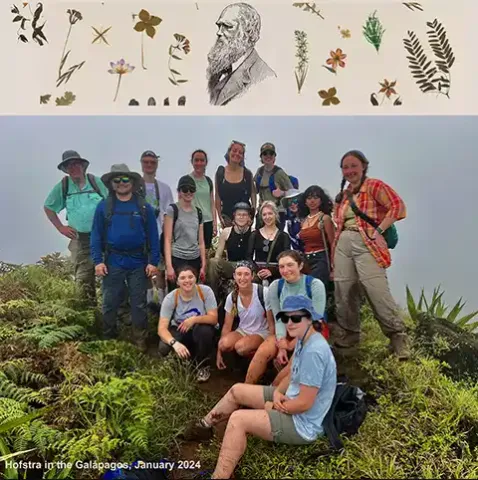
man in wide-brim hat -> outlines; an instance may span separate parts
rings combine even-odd
[[[102,278],[103,296],[103,332],[106,339],[116,338],[118,334],[117,329],[118,310],[123,299],[125,282],[129,296],[134,339],[140,348],[145,352],[148,322],[146,306],[148,279],[157,274],[157,266],[160,261],[158,227],[153,207],[145,199],[141,192],[142,178],[140,174],[133,172],[124,163],[111,166],[111,171],[102,176],[102,180],[110,190],[110,194],[106,200],[99,203],[95,213],[91,238],[91,252],[95,268],[95,273]]]
[[[100,201],[108,196],[108,191],[100,178],[86,172],[90,162],[82,157],[77,151],[69,150],[62,153],[62,160],[56,167],[67,174],[62,180],[55,185],[48,195],[44,203],[44,210],[49,220],[61,234],[70,239],[69,248],[74,266],[75,278],[91,306],[96,306],[96,288],[94,268],[90,252],[90,237],[94,214],[97,206]],[[67,224],[63,224],[58,215],[65,208]]]

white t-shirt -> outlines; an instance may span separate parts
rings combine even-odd
[[[265,311],[261,304],[258,294],[258,284],[253,284],[253,296],[250,304],[246,309],[243,305],[239,294],[238,298],[237,307],[239,318],[239,325],[238,327],[248,334],[253,334],[268,331],[268,326]],[[227,296],[225,307],[226,312],[230,314],[233,308],[232,293]],[[264,298],[264,304],[267,305],[267,296],[268,288],[263,286]]]

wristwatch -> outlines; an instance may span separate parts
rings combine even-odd
[[[384,231],[379,227],[377,227],[376,230],[380,235],[383,235]]]
[[[169,346],[172,347],[174,347],[172,346],[176,343],[176,339],[173,338],[169,343]]]

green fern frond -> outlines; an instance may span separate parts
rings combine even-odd
[[[23,337],[35,342],[42,349],[54,347],[61,343],[78,339],[86,333],[84,327],[77,325],[71,325],[60,327],[56,325],[39,325],[22,333]]]

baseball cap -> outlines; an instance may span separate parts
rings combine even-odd
[[[260,152],[261,156],[265,151],[271,151],[275,154],[277,153],[275,145],[269,142],[266,142],[268,143],[264,143],[261,147]]]
[[[177,189],[179,190],[184,187],[189,187],[194,188],[195,191],[196,189],[196,184],[193,178],[189,175],[184,175],[186,176],[183,176],[179,179]]]
[[[143,153],[141,156],[141,160],[146,157],[151,157],[156,159],[160,159],[158,158],[160,157],[153,152],[154,151],[148,150],[144,152]]]

